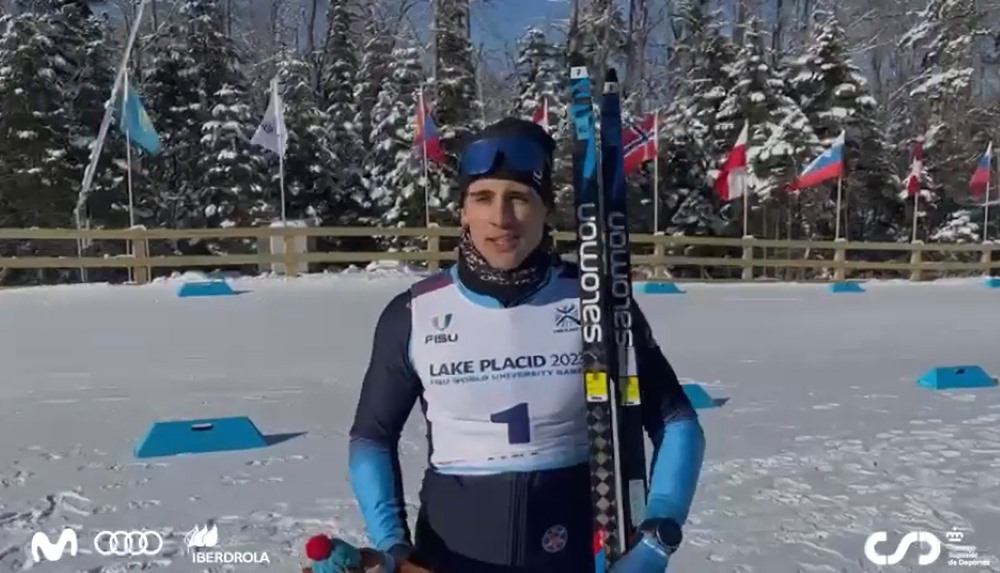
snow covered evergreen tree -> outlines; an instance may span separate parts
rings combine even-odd
[[[106,103],[110,96],[118,66],[116,41],[113,32],[106,24],[78,2],[65,3],[60,11],[60,20],[63,24],[63,44],[67,50],[73,52],[74,70],[71,76],[74,105],[74,153],[80,166],[89,163],[103,117]],[[128,225],[128,155],[126,139],[118,130],[115,122],[104,142],[95,177],[89,192],[88,202],[91,225],[97,226],[124,227]],[[143,157],[133,148],[131,169],[133,192],[136,196],[144,195],[147,188]],[[129,89],[141,93],[140,75],[132,75]],[[141,216],[136,208],[136,222],[141,223]]]
[[[850,58],[847,48],[847,36],[840,24],[832,15],[818,13],[815,36],[804,54],[792,62],[788,71],[788,87],[797,99],[817,136],[829,141],[845,130],[845,158],[846,176],[842,185],[849,211],[844,220],[849,224],[846,236],[869,236],[872,240],[893,241],[898,233],[894,227],[905,207],[898,199],[900,179],[893,171],[886,147],[885,136],[878,117],[877,103],[870,93],[867,80]]]
[[[820,143],[801,108],[788,94],[788,89],[779,71],[770,64],[765,49],[759,20],[751,19],[745,31],[745,45],[740,49],[735,61],[726,72],[738,81],[721,104],[716,118],[718,129],[727,131],[726,141],[734,142],[745,121],[749,123],[749,136],[747,158],[753,176],[750,192],[766,198],[783,189],[796,177],[803,165],[821,151]]]
[[[171,23],[146,50],[148,63],[142,84],[143,100],[148,114],[160,137],[161,150],[154,160],[147,162],[146,166],[150,181],[150,189],[136,198],[142,212],[149,211],[148,225],[155,223],[171,228],[187,228],[201,226],[205,219],[200,203],[202,175],[200,162],[202,158],[201,129],[207,115],[208,98],[203,95],[199,65],[185,39],[188,27]]]
[[[355,20],[351,10],[352,0],[335,0],[331,3],[328,15],[328,31],[324,48],[321,81],[326,107],[326,113],[330,120],[331,150],[336,159],[336,167],[343,192],[349,192],[360,187],[361,135],[355,123],[359,117],[355,97],[355,87],[358,74],[357,50],[352,33]]]
[[[482,110],[478,95],[476,72],[473,60],[473,51],[469,36],[469,0],[435,0],[434,36],[436,65],[436,76],[433,81],[436,94],[434,98],[434,113],[446,152],[455,154],[460,138],[466,134],[482,127]]]
[[[288,134],[287,149],[284,161],[287,202],[286,208],[290,219],[311,220],[315,225],[334,224],[345,211],[353,209],[353,201],[347,201],[339,192],[336,158],[331,149],[330,118],[319,104],[320,98],[311,84],[312,71],[310,62],[290,55],[280,62],[278,76],[282,90],[285,124]],[[267,152],[270,176],[267,186],[272,196],[279,187],[278,156]]]
[[[628,36],[627,27],[621,8],[614,0],[589,0],[577,13],[572,16],[570,34],[570,48],[578,50],[585,58],[595,80],[596,93],[601,93],[604,67],[622,59]]]
[[[669,234],[700,235],[723,235],[726,223],[720,215],[718,202],[714,194],[710,177],[710,156],[705,146],[707,132],[703,126],[691,117],[680,114],[661,120],[660,133],[660,200],[659,231]],[[653,198],[652,177],[650,177],[643,195]],[[643,214],[650,222],[651,230],[652,208]]]
[[[56,30],[49,18],[29,12],[0,19],[0,177],[0,227],[65,227],[73,225],[72,213],[77,199],[76,191],[82,171],[72,154],[74,123],[71,89],[65,84],[64,65],[57,41]]]
[[[566,115],[564,101],[566,88],[564,60],[556,46],[548,42],[544,32],[534,27],[529,27],[518,41],[518,55],[516,63],[517,85],[517,93],[511,114],[530,120],[545,100],[549,103],[549,122],[551,126],[557,126]]]
[[[421,50],[413,45],[393,50],[389,68],[389,77],[380,91],[373,113],[373,129],[370,137],[373,147],[369,156],[370,188],[375,210],[379,215],[381,224],[388,226],[423,226],[425,218],[425,194],[422,161],[415,157],[412,145],[415,133],[416,95],[423,86],[425,76],[421,61]],[[437,192],[436,203],[441,205],[448,197],[440,195],[449,189],[437,166],[428,165],[428,182],[431,189]]]
[[[689,125],[698,131],[703,139],[700,146],[709,154],[711,161],[721,161],[724,155],[732,145],[733,127],[730,122],[719,125],[720,107],[739,79],[731,75],[736,56],[736,51],[730,40],[721,31],[721,22],[706,10],[705,4],[701,2],[689,2],[680,16],[687,34],[684,41],[675,46],[680,77],[667,116],[673,118],[685,115],[686,121],[677,123]]]
[[[907,140],[921,134],[926,134],[925,147],[928,170],[941,185],[955,193],[967,188],[967,180],[973,166],[969,159],[984,151],[988,140],[995,135],[989,133],[980,101],[975,95],[974,79],[979,61],[977,50],[981,39],[993,37],[986,28],[987,17],[982,4],[972,0],[930,0],[918,14],[916,21],[900,42],[900,48],[920,63],[917,77],[910,81],[909,96],[897,112],[901,119],[897,136]],[[960,163],[966,169],[955,169]]]
[[[389,67],[395,40],[377,12],[377,7],[373,4],[367,9],[365,24],[365,38],[355,84],[354,99],[357,110],[354,123],[363,149],[370,149],[369,137],[372,130],[372,112],[383,84],[389,77]]]
[[[201,207],[201,227],[252,226],[280,211],[274,207],[277,192],[269,192],[266,196],[272,198],[270,206],[266,201],[262,178],[263,151],[249,143],[259,117],[251,107],[250,86],[243,69],[242,56],[232,39],[225,34],[219,0],[187,0],[181,11],[191,19],[189,45],[195,60],[199,62],[200,88],[204,98],[205,112],[201,129],[201,185],[196,203]]]
[[[548,116],[549,132],[557,142],[553,168],[553,184],[558,207],[554,223],[561,228],[569,228],[573,222],[572,203],[571,169],[572,161],[571,127],[567,107],[568,83],[566,73],[566,59],[564,49],[549,42],[543,31],[529,26],[518,42],[518,56],[516,62],[517,93],[512,103],[511,115],[531,120],[544,101],[548,106]]]

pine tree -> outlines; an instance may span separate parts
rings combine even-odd
[[[519,50],[516,63],[517,93],[513,101],[511,115],[530,120],[543,103],[547,101],[549,132],[557,142],[553,167],[553,183],[557,209],[553,223],[558,227],[567,228],[572,225],[574,215],[572,211],[572,178],[571,169],[572,161],[571,126],[567,110],[566,95],[568,88],[565,71],[566,61],[564,51],[551,43],[540,29],[529,27],[518,41]]]
[[[73,225],[72,213],[76,203],[76,191],[82,171],[72,155],[73,110],[71,92],[64,83],[64,67],[51,18],[30,12],[7,17],[0,21],[3,31],[0,41],[0,182],[0,225],[7,227],[64,227]]]
[[[329,26],[323,56],[323,72],[321,76],[326,112],[330,120],[331,150],[336,158],[336,166],[344,193],[360,187],[361,135],[356,122],[359,116],[355,100],[355,85],[358,74],[357,50],[351,32],[355,19],[351,12],[350,0],[336,0],[331,3],[329,13]]]
[[[668,116],[672,117],[685,116],[692,129],[698,130],[704,138],[702,145],[712,161],[720,161],[732,145],[733,125],[729,123],[719,124],[719,114],[721,106],[732,89],[736,86],[738,79],[731,75],[736,57],[736,51],[730,40],[721,32],[721,22],[706,10],[703,2],[689,2],[681,16],[687,34],[682,42],[675,46],[678,62],[679,80],[676,87],[676,95],[672,102]]]
[[[80,165],[88,164],[114,83],[118,63],[112,52],[117,48],[114,34],[95,16],[89,15],[89,9],[71,5],[64,13],[71,25],[75,42],[64,44],[74,48],[76,66],[71,81],[74,93],[74,153]],[[116,121],[111,127],[104,143],[88,198],[88,209],[92,226],[126,227],[129,223],[128,186],[129,168],[127,142],[118,130]],[[148,188],[143,158],[133,148],[131,167],[133,194],[137,197],[143,196]],[[142,76],[132,75],[130,89],[141,93],[137,80]],[[136,224],[141,223],[143,216],[133,204]]]
[[[770,59],[764,51],[760,20],[750,20],[745,33],[746,44],[740,49],[735,61],[726,71],[729,76],[737,79],[737,83],[722,102],[716,118],[719,128],[727,131],[726,141],[731,142],[735,140],[745,121],[749,123],[748,162],[755,177],[756,185],[750,192],[766,197],[786,187],[798,173],[802,165],[820,151],[820,144],[801,108],[790,96],[779,71],[769,64]]]
[[[899,220],[904,208],[897,195],[900,183],[898,176],[894,174],[886,149],[885,136],[878,118],[877,103],[870,93],[867,81],[859,69],[851,62],[847,47],[846,33],[834,17],[817,12],[816,35],[804,54],[792,62],[787,75],[790,79],[788,89],[794,94],[818,137],[830,141],[845,130],[845,178],[842,186],[851,212],[844,219],[851,224],[846,236],[868,236],[875,240],[887,241],[895,238],[894,222]]]
[[[548,102],[550,125],[557,125],[566,115],[564,101],[565,84],[562,59],[556,47],[548,42],[544,32],[536,28],[529,27],[518,41],[518,55],[516,64],[517,82],[517,95],[514,102],[513,115],[528,119],[532,118],[543,102]]]
[[[896,114],[900,119],[897,134],[906,140],[926,132],[925,149],[928,160],[928,171],[946,188],[954,190],[967,189],[968,172],[972,169],[969,158],[983,152],[992,134],[987,126],[993,124],[975,96],[974,78],[980,59],[976,51],[981,39],[993,37],[984,26],[989,19],[980,4],[974,0],[930,0],[922,11],[918,12],[916,22],[900,41],[900,48],[919,63],[918,76],[909,83],[909,96]],[[955,169],[961,164],[965,169]]]
[[[169,228],[186,228],[203,226],[204,216],[200,200],[201,186],[202,126],[207,117],[208,101],[202,91],[200,65],[186,43],[187,29],[179,24],[171,24],[147,49],[148,63],[142,83],[144,104],[152,122],[160,135],[161,150],[155,159],[146,163],[152,192],[141,194],[137,199],[140,211],[150,213],[148,223],[144,218],[139,221],[149,225],[158,223]]]
[[[469,0],[436,0],[434,31],[436,67],[434,109],[444,148],[447,152],[456,153],[459,140],[466,134],[482,127],[482,108],[478,96],[475,66],[473,62],[473,51],[469,36]]]
[[[310,62],[290,56],[280,63],[278,75],[282,88],[285,123],[288,139],[284,162],[287,203],[286,208],[290,219],[310,219],[315,225],[336,224],[349,205],[340,194],[336,169],[336,158],[331,148],[330,118],[319,104],[320,98],[311,84],[312,71]],[[268,152],[272,176],[267,186],[272,190],[279,189],[278,157]]]
[[[199,64],[199,82],[203,105],[200,145],[201,159],[199,166],[201,184],[194,203],[201,208],[200,225],[209,227],[250,226],[280,210],[265,201],[262,177],[263,157],[261,150],[251,145],[250,140],[258,116],[250,106],[249,83],[242,69],[242,57],[235,44],[224,32],[221,8],[217,0],[187,0],[181,12],[191,19],[189,45],[195,59]],[[268,193],[275,198],[277,193]]]
[[[354,100],[357,111],[354,123],[363,149],[369,149],[371,143],[368,139],[372,129],[372,112],[383,84],[389,77],[389,66],[395,40],[377,13],[376,6],[368,6],[365,25],[366,37],[362,51],[355,85]]]
[[[658,231],[664,231],[668,234],[701,235],[722,235],[726,224],[720,215],[718,203],[712,189],[706,141],[707,131],[697,120],[683,114],[679,114],[660,124],[660,222]],[[652,230],[652,208],[645,212]],[[649,188],[644,194],[652,199],[653,189]],[[652,186],[651,176],[646,185]]]
[[[425,215],[423,164],[414,157],[412,145],[415,133],[416,95],[423,85],[424,73],[421,62],[421,51],[415,47],[401,47],[393,50],[389,68],[389,77],[379,94],[373,111],[372,150],[369,156],[370,190],[376,213],[380,214],[381,224],[388,226],[423,226]],[[433,189],[441,189],[440,178],[434,166],[427,166]]]
[[[603,68],[623,58],[628,34],[627,27],[620,6],[613,0],[591,0],[573,15],[569,37],[570,48],[580,52],[586,60],[595,80],[596,93],[601,93],[603,78]]]

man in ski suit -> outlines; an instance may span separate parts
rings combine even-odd
[[[567,308],[578,306],[579,286],[576,266],[560,262],[545,222],[554,204],[551,176],[554,142],[542,127],[527,121],[508,118],[486,128],[467,144],[459,165],[461,235],[458,264],[417,283],[390,301],[377,322],[372,353],[350,434],[349,474],[372,546],[364,551],[364,566],[352,565],[343,551],[313,564],[316,572],[362,571],[457,573],[588,573],[594,571],[590,471],[578,316],[563,321]],[[700,472],[705,446],[702,428],[672,369],[653,338],[642,312],[633,304],[634,366],[640,381],[643,425],[654,446],[648,502],[638,539],[611,573],[662,573],[680,542]],[[403,488],[397,447],[405,422],[418,401],[426,420],[429,456],[412,543],[404,511]]]

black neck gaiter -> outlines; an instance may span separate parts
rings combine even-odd
[[[461,281],[466,287],[477,293],[497,299],[504,306],[510,306],[525,299],[536,291],[544,281],[550,269],[558,260],[550,233],[546,231],[539,246],[516,269],[504,270],[492,267],[475,247],[468,230],[464,229],[460,239],[458,259],[458,274]]]

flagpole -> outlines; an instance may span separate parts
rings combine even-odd
[[[984,218],[984,224],[982,236],[982,241],[983,243],[987,242],[988,238],[989,205],[990,197],[990,182],[991,176],[988,175],[985,188]]]
[[[989,170],[986,175],[986,200],[983,204],[983,243],[989,240],[990,228],[990,180],[993,179],[993,143],[991,140],[989,148],[986,151],[990,157]]]
[[[653,233],[656,234],[659,230],[659,174],[658,145],[659,141],[658,136],[658,115],[659,109],[654,110],[654,124],[653,128],[654,148],[654,156],[653,160],[654,166],[654,188],[653,199],[654,197]]]
[[[418,104],[420,107],[421,121],[425,122],[421,127],[422,167],[423,171],[424,190],[425,200],[425,227],[429,228],[431,223],[430,210],[430,198],[428,172],[427,153],[427,134],[422,130],[425,128],[427,120],[426,116],[427,110],[425,105],[422,86],[418,96]]]
[[[105,103],[105,113],[91,153],[90,162],[86,168],[74,212],[74,216],[77,229],[83,229],[83,216],[90,189],[92,185],[100,155],[113,116],[114,100],[118,93],[125,75],[131,51],[135,42],[147,0],[142,0],[137,10],[134,23],[127,42],[111,93],[111,98]],[[77,251],[78,257],[82,257],[83,239],[77,239]],[[85,269],[81,268],[81,277],[85,282],[86,278]]]
[[[914,209],[913,218],[913,224],[912,237],[911,242],[916,242],[918,239],[918,231],[917,233],[919,205],[920,191],[919,183],[918,188],[914,196],[913,211]]]
[[[278,142],[279,152],[279,181],[281,208],[281,219],[284,227],[287,223],[287,212],[285,182],[284,155],[286,147],[284,123],[283,118],[283,103],[280,99],[277,75],[272,81],[272,100],[275,105],[275,125]]]
[[[749,220],[749,204],[750,198],[748,190],[744,188],[744,194],[742,199],[743,207],[743,237],[749,236],[748,228]]]
[[[127,179],[128,208],[129,222],[130,228],[135,226],[134,207],[134,197],[133,192],[131,152],[130,123],[127,119],[128,108],[128,102],[127,95],[129,92],[129,84],[127,70],[123,78],[124,86],[122,101],[122,120],[125,125],[126,147]]]
[[[838,176],[836,206],[835,229],[835,240],[840,240],[840,234],[841,208],[842,200],[842,175]]]

